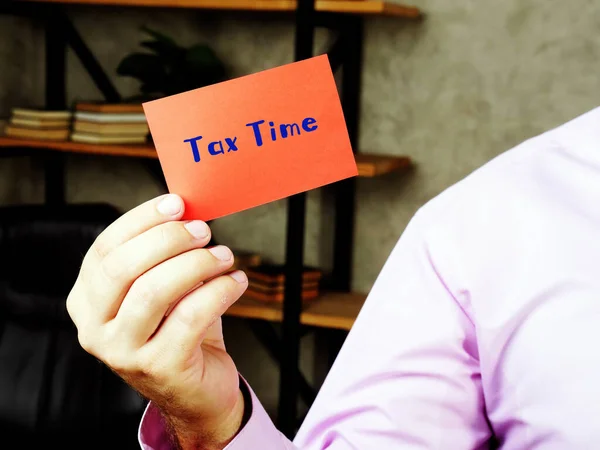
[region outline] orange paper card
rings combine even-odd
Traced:
[[[186,219],[210,220],[357,175],[357,169],[349,138],[337,89],[327,56],[324,55],[236,79],[146,103],[143,106],[170,192],[180,195],[186,204]]]

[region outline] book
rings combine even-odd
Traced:
[[[52,111],[31,109],[21,108],[12,108],[12,116],[14,117],[34,119],[61,120],[68,120],[72,117],[72,113],[69,111]]]
[[[247,268],[246,272],[249,280],[249,284],[246,295],[257,300],[267,302],[283,302],[285,294],[285,266],[281,265],[265,264],[261,264],[260,266]],[[305,267],[303,275],[302,290],[302,300],[309,300],[315,298],[319,295],[319,285],[322,273],[319,269]]]
[[[112,113],[110,114],[118,113],[144,113],[143,108],[141,104],[137,103],[123,103],[113,104],[97,102],[81,102],[76,104],[75,108],[77,112],[78,111],[102,113]]]
[[[70,120],[56,119],[48,119],[28,118],[24,118],[17,116],[10,118],[11,125],[27,128],[45,129],[49,129],[62,128],[62,129],[69,128],[70,124]]]
[[[114,135],[110,136],[97,134],[76,132],[71,134],[71,141],[77,142],[95,144],[142,144],[146,142],[146,136],[126,135]]]
[[[255,291],[249,288],[248,288],[244,295],[248,297],[259,301],[266,302],[271,302],[282,303],[284,300],[284,293],[279,293],[267,294],[260,292]],[[303,291],[302,296],[302,300],[305,301],[311,300],[316,298],[320,295],[318,291]]]
[[[277,285],[271,285],[259,283],[253,280],[249,280],[249,288],[254,290],[258,292],[269,293],[281,293],[285,291],[285,287],[283,284]],[[319,291],[319,286],[318,282],[309,282],[307,283],[303,283],[302,288],[303,291]]]
[[[147,123],[104,123],[80,121],[78,120],[74,122],[74,131],[78,132],[99,134],[106,135],[146,135],[150,132]]]
[[[258,254],[240,251],[233,250],[234,256],[234,263],[231,270],[237,270],[239,269],[244,270],[251,267],[257,266],[261,264],[262,260],[261,256]]]
[[[49,129],[47,130],[41,129],[23,128],[11,125],[7,125],[5,128],[5,132],[7,136],[22,138],[45,140],[67,140],[69,136],[69,129]]]
[[[262,265],[248,269],[247,274],[249,279],[258,280],[268,283],[284,283],[285,279],[285,266],[281,265],[263,264]],[[303,278],[304,282],[311,280],[320,280],[322,276],[322,272],[318,269],[306,267],[304,269]]]
[[[75,119],[89,122],[108,123],[146,123],[146,118],[144,114],[132,113],[101,113],[95,112],[75,111]]]

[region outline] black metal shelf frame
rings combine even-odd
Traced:
[[[305,330],[300,322],[302,273],[304,254],[306,207],[306,192],[289,197],[287,208],[286,253],[286,280],[281,337],[271,323],[264,321],[251,321],[251,329],[280,366],[278,428],[291,439],[297,430],[297,403],[299,396],[310,406],[316,395],[316,390],[306,380],[299,368],[301,338]],[[315,30],[317,26],[324,26],[337,32],[337,38],[327,53],[334,71],[341,69],[341,98],[352,147],[356,152],[358,141],[363,38],[363,17],[338,13],[320,13],[315,11],[315,0],[299,0],[295,16],[295,62],[313,57]],[[92,80],[108,102],[119,102],[121,97],[109,78],[60,5],[42,5],[8,2],[0,6],[0,13],[23,15],[43,21],[45,28],[45,105],[47,109],[63,109],[67,108],[66,85],[66,52],[69,47],[73,50]],[[348,179],[335,184],[334,260],[331,287],[336,290],[350,291],[354,226],[356,179]],[[44,150],[45,202],[50,205],[60,205],[66,202],[65,154]],[[143,159],[158,180],[165,185],[158,161]],[[18,152],[7,150],[4,156],[15,156]],[[339,346],[339,342],[332,348],[332,359]]]

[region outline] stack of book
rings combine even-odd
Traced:
[[[283,302],[284,298],[285,284],[285,267],[281,265],[275,265],[263,264],[256,267],[248,268],[246,272],[249,280],[249,285],[245,294],[253,299],[265,302]],[[305,268],[303,275],[302,296],[303,301],[307,301],[318,297],[319,293],[319,285],[322,275],[320,270],[312,268]]]
[[[113,104],[91,103],[77,103],[75,109],[75,117],[71,140],[77,142],[96,144],[143,144],[148,140],[149,129],[141,104]]]
[[[8,124],[5,128],[5,133],[7,136],[26,139],[45,140],[67,140],[69,136],[71,118],[72,114],[68,111],[53,111],[19,108],[12,108],[10,120]]]
[[[231,270],[245,270],[261,265],[262,261],[261,255],[254,253],[241,251],[233,249],[234,259],[234,263]]]

